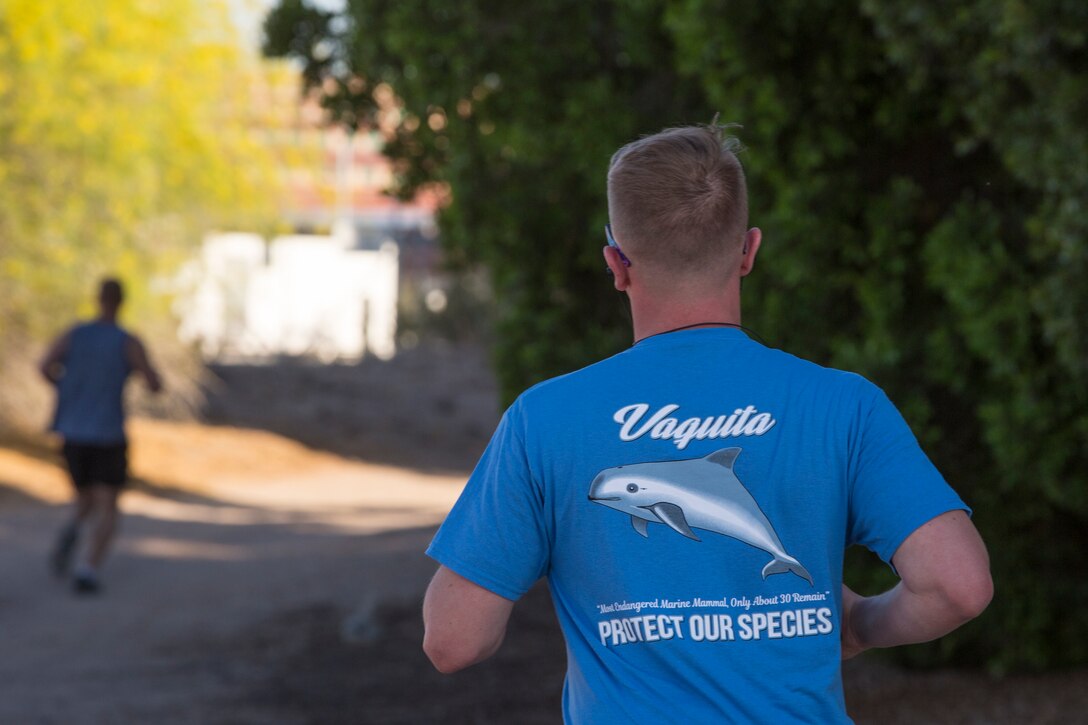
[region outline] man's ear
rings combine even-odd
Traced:
[[[752,271],[761,243],[761,229],[754,227],[746,231],[744,245],[742,249],[742,257],[739,269],[739,277],[745,277]]]
[[[603,247],[603,255],[609,272],[616,290],[621,291],[625,291],[628,287],[630,283],[628,268],[623,262],[617,249],[607,245]]]

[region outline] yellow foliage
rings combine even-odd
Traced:
[[[49,335],[68,322],[77,302],[90,294],[98,275],[121,272],[138,296],[146,293],[138,288],[164,269],[163,260],[177,261],[177,249],[193,244],[212,226],[251,226],[268,223],[277,204],[270,158],[254,137],[248,88],[266,72],[257,57],[248,57],[234,31],[224,0],[98,0],[93,4],[49,0],[0,0],[0,229],[0,341],[6,329]]]

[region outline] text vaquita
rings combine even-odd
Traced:
[[[761,436],[772,428],[777,422],[770,413],[758,411],[753,405],[735,409],[732,413],[714,416],[681,418],[673,415],[681,407],[676,404],[665,405],[649,415],[650,407],[647,403],[636,403],[621,408],[614,413],[613,420],[621,426],[619,436],[622,441],[633,441],[647,435],[654,439],[671,440],[679,450],[685,449],[691,441],[746,436]]]

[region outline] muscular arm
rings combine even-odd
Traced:
[[[930,641],[948,633],[980,614],[990,602],[993,592],[988,556],[981,538],[964,511],[950,511],[934,518],[912,533],[896,551],[892,561],[901,577],[900,583],[885,593],[871,597],[861,597],[844,585],[842,626],[843,658],[847,659],[867,649]]]
[[[162,390],[161,378],[151,362],[145,348],[138,338],[130,337],[127,342],[125,353],[131,367],[143,376],[148,387],[154,394]]]
[[[54,385],[58,384],[62,376],[63,362],[69,347],[70,333],[66,332],[54,340],[40,362],[38,368],[41,375],[50,383]]]
[[[440,566],[430,584],[424,597],[423,614],[425,629],[423,649],[434,666],[443,673],[452,673],[482,661],[496,652],[503,641],[508,620],[514,603],[462,577],[446,567]]]

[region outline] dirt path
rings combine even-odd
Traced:
[[[0,450],[0,723],[126,723],[291,722],[237,699],[262,677],[259,659],[232,656],[223,645],[275,621],[265,637],[291,639],[291,613],[327,610],[331,621],[339,621],[337,613],[357,612],[348,622],[355,638],[373,637],[371,612],[379,601],[414,601],[434,567],[421,553],[432,529],[455,499],[463,479],[350,461],[311,451],[269,433],[136,421],[133,469],[138,483],[124,498],[124,528],[105,574],[105,591],[96,598],[76,598],[44,566],[52,536],[63,520],[67,485],[59,468],[25,452]]]
[[[105,591],[98,599],[78,599],[45,569],[47,551],[64,515],[69,486],[48,449],[36,444],[0,448],[0,725],[360,725],[558,723],[565,654],[547,593],[537,587],[515,608],[506,642],[493,659],[452,677],[437,674],[422,655],[419,598],[434,565],[421,553],[497,421],[495,386],[481,351],[438,348],[400,355],[393,362],[334,367],[299,364],[221,368],[206,416],[241,428],[135,420],[132,427],[134,487],[124,498],[125,523],[105,576]],[[866,656],[844,667],[848,708],[858,723],[1088,723],[1088,671],[997,680],[976,672],[908,673]]]

